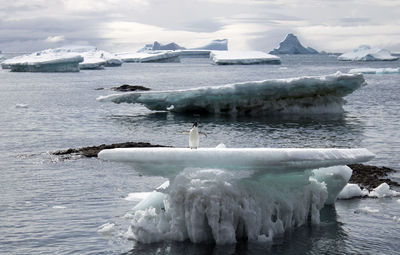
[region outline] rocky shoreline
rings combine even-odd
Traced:
[[[388,178],[388,174],[396,172],[396,170],[390,168],[384,167],[380,167],[368,165],[360,164],[352,164],[348,166],[354,171],[348,183],[353,183],[358,184],[361,188],[365,188],[371,190],[375,188],[384,182],[385,182],[392,187],[396,186],[399,188],[400,184]],[[148,147],[170,147],[172,146],[157,145],[159,144],[154,145],[149,143],[139,142],[123,142],[125,143],[108,144],[110,145],[103,144],[96,146],[85,147],[74,149],[70,148],[70,149],[56,151],[50,153],[54,155],[68,157],[72,155],[87,157],[97,157],[98,153],[102,150],[106,149],[121,148],[133,148],[137,147],[141,148]]]

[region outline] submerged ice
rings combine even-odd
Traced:
[[[343,112],[344,97],[364,85],[364,78],[362,74],[345,74],[338,72],[336,74],[321,76],[308,76],[296,78],[282,79],[274,79],[259,81],[255,81],[216,86],[187,89],[163,91],[135,92],[98,97],[97,101],[110,101],[116,103],[133,103],[142,104],[151,110],[169,111],[176,112],[204,112],[220,114],[286,113],[322,113]]]

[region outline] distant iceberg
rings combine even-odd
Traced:
[[[60,52],[64,51],[68,53],[68,52],[80,54],[85,60],[79,64],[80,69],[102,69],[105,67],[110,67],[119,66],[123,63],[121,59],[116,56],[116,55],[109,52],[103,50],[99,50],[95,47],[91,46],[65,46],[60,48],[54,49]]]
[[[156,41],[152,44],[146,44],[144,47],[137,51],[138,52],[158,51],[171,50],[173,51],[178,50],[184,50],[185,48],[180,46],[177,44],[173,42],[165,45]]]
[[[123,60],[121,61],[128,62],[144,63],[157,62],[161,63],[166,62],[180,62],[180,51],[148,51],[146,52],[133,52],[117,53],[117,56]]]
[[[37,52],[27,55],[19,56],[3,61],[1,65],[3,69],[10,69],[14,72],[79,72],[79,63],[84,61],[83,57],[76,53],[67,52],[54,50],[55,49],[49,49],[43,51]]]
[[[151,110],[164,111],[168,110],[179,113],[186,112],[202,112],[216,114],[251,114],[291,113],[302,114],[329,113],[343,112],[344,97],[364,85],[364,78],[362,74],[345,74],[338,72],[336,74],[321,76],[308,76],[296,78],[282,79],[275,79],[237,83],[219,86],[205,87],[178,90],[162,91],[135,92],[98,97],[98,101],[105,102],[142,104]]]
[[[355,73],[372,74],[387,74],[400,73],[400,68],[356,68],[350,70],[349,73]]]
[[[353,51],[342,54],[343,55],[338,56],[338,60],[345,61],[393,61],[398,59],[398,57],[392,56],[390,52],[389,51],[385,49],[371,48],[371,47],[367,45],[363,45],[358,48],[353,50]]]
[[[7,60],[2,63],[2,69],[11,69],[11,71],[26,72],[77,72],[81,69],[101,69],[105,66],[120,66],[123,62],[113,54],[96,48],[92,46],[65,46],[60,48],[50,49],[33,53],[29,55],[19,56]]]
[[[278,48],[274,49],[275,50],[270,51],[270,54],[318,54],[318,51],[310,47],[304,48],[301,44],[298,39],[294,34],[291,33],[286,36],[285,40],[280,43]]]
[[[213,63],[219,65],[224,65],[239,64],[243,65],[254,64],[280,64],[280,57],[276,56],[263,52],[259,51],[212,51],[210,54],[210,58]]]
[[[0,62],[4,60],[5,59],[4,54],[3,56],[1,49],[0,52]]]
[[[196,48],[192,48],[191,50],[210,50],[227,51],[228,49],[228,39],[219,39],[211,41],[208,45],[207,43],[207,45]]]

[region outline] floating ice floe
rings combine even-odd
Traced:
[[[180,62],[180,51],[148,51],[144,52],[135,52],[117,53],[117,56],[121,58],[124,62],[148,63],[155,62],[161,63],[166,62]]]
[[[98,101],[105,102],[142,104],[149,109],[163,111],[169,110],[173,112],[203,112],[217,114],[233,114],[286,113],[306,114],[325,113],[335,113],[343,111],[344,97],[359,88],[364,84],[364,78],[362,74],[343,74],[339,72],[331,75],[310,77],[306,76],[304,77],[284,79],[276,79],[238,83],[219,86],[205,87],[187,89],[164,91],[135,92],[120,94],[115,94],[98,97]]]
[[[30,106],[27,104],[16,104],[15,107],[18,108],[27,108]]]
[[[228,65],[237,64],[241,65],[256,64],[280,64],[280,57],[276,56],[263,52],[259,51],[212,51],[210,54],[210,58],[213,63],[219,65]]]
[[[339,194],[338,193],[337,199],[349,199],[353,198],[360,197],[368,196],[369,192],[369,191],[365,189],[361,190],[360,186],[358,184],[354,184],[348,183],[342,190]]]
[[[362,208],[360,208],[354,211],[354,213],[358,213],[356,214],[362,213],[366,214],[375,213],[379,213],[379,209],[377,209],[373,208],[366,206]]]
[[[359,197],[369,197],[376,198],[391,197],[400,196],[400,192],[394,191],[396,190],[391,190],[389,185],[387,183],[383,183],[374,189],[370,192],[366,189],[361,190],[361,189],[358,184],[352,184],[348,183],[342,190],[337,197],[339,199],[349,199]]]
[[[278,48],[274,49],[275,50],[270,51],[270,54],[318,54],[318,51],[310,47],[304,48],[301,44],[298,39],[295,35],[290,33],[286,36],[285,40],[280,43]]]
[[[385,49],[371,48],[371,47],[367,45],[363,45],[358,48],[353,50],[352,52],[348,52],[338,56],[338,60],[345,61],[391,61],[399,59],[397,58],[399,57],[392,56],[390,52],[389,51]]]
[[[98,228],[97,232],[100,234],[105,235],[111,235],[115,230],[115,224],[113,223],[106,223],[104,224],[99,227]]]
[[[171,178],[170,185],[166,187],[168,183],[162,184],[164,192],[154,191],[134,207],[134,213],[130,214],[131,224],[128,235],[139,242],[150,243],[165,240],[183,241],[188,240],[196,243],[213,241],[219,244],[235,243],[239,239],[246,238],[250,241],[267,241],[289,229],[303,225],[311,218],[313,224],[319,224],[319,211],[326,204],[332,204],[340,190],[346,185],[353,171],[346,164],[369,161],[374,155],[365,149],[279,149],[257,148],[220,148],[202,148],[195,150],[184,148],[139,148],[104,150],[99,153],[99,158],[115,161],[125,162],[133,165],[136,171],[149,175],[157,175]]]
[[[49,49],[43,51],[37,52],[27,55],[19,56],[3,61],[1,65],[3,69],[10,69],[15,72],[79,72],[79,63],[83,61],[83,57],[76,53],[67,52],[54,50],[55,49]]]
[[[92,69],[90,70],[102,69],[105,67],[121,66],[122,62],[116,55],[109,52],[103,50],[99,50],[95,47],[91,46],[66,46],[59,48],[55,49],[56,51],[70,53],[76,53],[83,57],[84,61],[79,64],[80,69]]]
[[[400,73],[400,68],[356,68],[350,70],[349,73],[355,73],[372,74],[385,74]]]

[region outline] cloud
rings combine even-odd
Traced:
[[[45,39],[46,42],[55,43],[57,43],[65,41],[65,37],[61,35],[56,35],[58,36],[50,36]]]

